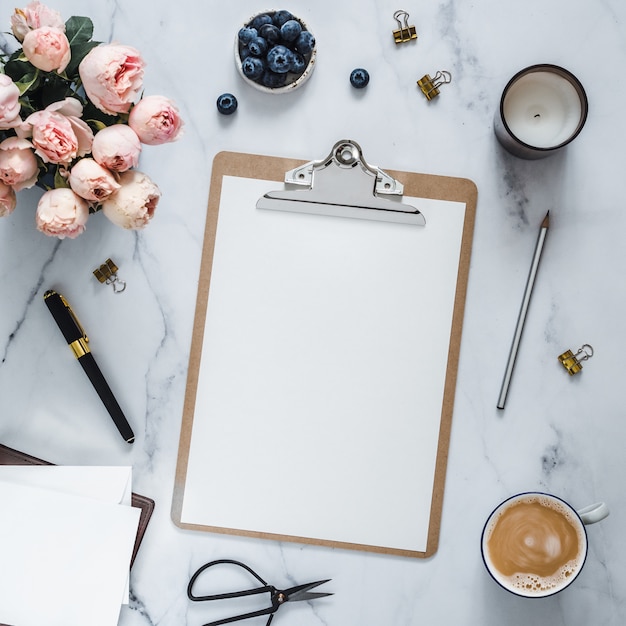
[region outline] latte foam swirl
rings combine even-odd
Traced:
[[[524,501],[514,503],[503,511],[494,525],[487,542],[490,559],[498,571],[505,576],[512,576],[516,574],[528,574],[540,577],[552,577],[581,555],[581,543],[578,529],[568,518],[568,514],[554,506],[546,506],[538,501]]]

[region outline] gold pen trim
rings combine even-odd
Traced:
[[[69,346],[78,360],[81,357],[90,352],[90,348],[87,344],[87,337],[82,337],[70,343]]]

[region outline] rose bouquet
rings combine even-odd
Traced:
[[[143,145],[159,145],[175,140],[181,133],[183,123],[174,102],[163,96],[143,96],[144,61],[138,51],[125,45],[92,41],[93,24],[90,18],[73,16],[64,22],[58,12],[35,0],[22,9],[16,9],[11,18],[11,30],[20,47],[11,52],[2,50],[0,56],[0,216],[9,215],[16,207],[16,192],[36,185],[44,190],[37,207],[35,219],[37,228],[46,235],[73,238],[83,232],[90,214],[100,211],[116,225],[129,229],[141,229],[151,220],[161,195],[158,187],[148,176],[136,169]]]

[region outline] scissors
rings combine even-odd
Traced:
[[[203,626],[216,626],[263,615],[269,615],[266,626],[270,625],[277,610],[287,602],[292,601],[307,601],[331,595],[333,593],[315,592],[308,591],[331,580],[329,579],[303,584],[284,589],[278,589],[265,581],[247,565],[238,561],[229,559],[220,559],[208,563],[200,567],[193,575],[188,583],[187,594],[189,599],[196,602],[235,598],[249,596],[258,594],[269,593],[271,605],[266,608],[207,623]],[[262,586],[239,591],[211,595],[197,596],[193,594],[193,587],[198,577],[210,567],[217,566],[224,564],[228,564],[240,567],[250,573]]]

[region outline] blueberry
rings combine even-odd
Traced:
[[[242,70],[244,75],[248,78],[252,80],[256,80],[260,78],[265,70],[266,64],[261,58],[250,56],[243,61],[242,66]]]
[[[262,14],[255,17],[249,25],[250,26],[260,31],[261,26],[265,24],[272,24],[272,17],[268,14]]]
[[[255,38],[258,34],[257,30],[251,27],[244,27],[239,30],[238,34],[238,38],[240,42],[244,45],[246,45]]]
[[[277,73],[270,70],[266,70],[260,82],[265,86],[269,88],[278,88],[284,86],[286,79],[286,73]]]
[[[268,41],[269,44],[273,45],[278,43],[281,37],[280,31],[278,27],[272,24],[264,24],[259,31],[259,35]]]
[[[242,62],[247,58],[251,56],[250,49],[246,46],[239,48],[239,55],[240,59]]]
[[[291,19],[284,23],[280,29],[282,38],[286,42],[290,43],[295,41],[298,37],[302,31],[302,27],[300,23],[295,19]]]
[[[263,38],[258,36],[248,43],[248,48],[251,54],[258,57],[265,55],[267,51],[268,47],[268,42]]]
[[[283,10],[279,10],[274,14],[273,18],[273,22],[279,29],[286,22],[295,18],[289,11]]]
[[[303,55],[298,52],[294,52],[290,70],[292,72],[295,74],[302,74],[306,68],[307,63]]]
[[[284,74],[290,70],[293,59],[293,52],[283,45],[278,45],[271,48],[267,55],[267,67],[273,72]]]
[[[303,30],[299,35],[295,41],[294,49],[303,54],[309,54],[312,50],[315,45],[315,39],[312,33],[308,31]]]
[[[216,102],[219,113],[226,115],[230,115],[236,111],[238,104],[237,100],[235,96],[229,93],[224,93],[218,97],[217,102]]]
[[[350,82],[352,86],[358,89],[364,88],[368,84],[370,77],[368,71],[362,68],[357,68],[352,71],[350,75]]]

